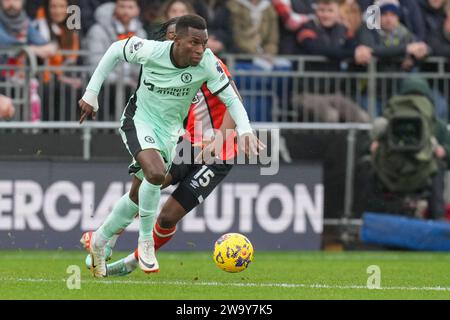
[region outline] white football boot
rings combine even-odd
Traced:
[[[154,241],[152,237],[150,240],[140,241],[138,243],[139,267],[146,273],[154,273],[159,271],[159,265],[155,255]]]
[[[106,265],[105,252],[105,246],[99,246],[96,242],[96,235],[94,232],[92,235],[90,248],[91,262],[91,272],[93,273],[94,277],[101,278],[106,277],[107,275]]]
[[[92,260],[90,253],[91,240],[92,240],[93,233],[92,231],[88,231],[83,234],[80,240],[80,242],[83,246],[85,250],[89,253],[86,257],[85,262],[87,269],[91,270]],[[107,245],[105,247],[105,259],[107,262],[111,259],[113,251],[112,247],[110,244],[110,240]]]

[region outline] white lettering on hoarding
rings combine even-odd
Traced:
[[[288,229],[292,222],[293,218],[293,210],[294,208],[292,196],[288,188],[280,184],[272,184],[265,187],[260,193],[259,200],[257,203],[255,213],[261,227],[269,233],[280,233]],[[271,216],[269,204],[275,199],[279,201],[281,205],[281,213],[279,217],[275,218]]]
[[[311,197],[305,185],[296,185],[295,188],[296,216],[294,224],[294,233],[304,233],[306,230],[306,222],[308,219],[315,233],[322,233],[323,229],[323,219],[324,197],[324,192],[323,185],[316,185],[314,188],[314,202]]]
[[[235,184],[235,191],[234,195],[239,201],[239,211],[240,215],[239,228],[240,232],[247,233],[252,231],[252,217],[253,213],[252,202],[256,199],[258,195],[259,188],[258,184],[246,183]]]
[[[0,181],[0,230],[11,230],[13,227],[13,221],[12,217],[7,215],[7,213],[12,211],[12,199],[13,183],[10,181]]]
[[[43,225],[38,216],[38,214],[42,207],[43,203],[43,191],[41,187],[37,182],[26,180],[21,181],[19,180],[14,183],[14,210],[15,214],[14,219],[14,230],[25,230],[27,225],[30,230],[43,230]]]
[[[262,188],[258,183],[224,183],[221,188],[222,206],[222,211],[220,211],[217,196],[217,190],[206,199],[203,217],[196,212],[192,212],[185,216],[182,222],[182,230],[186,232],[199,233],[207,230],[206,225],[210,231],[218,233],[229,231],[235,220],[238,219],[239,232],[247,233],[252,232],[256,224],[267,232],[277,234],[293,229],[294,233],[306,233],[308,220],[314,233],[321,233],[323,229],[323,185],[319,184],[314,187],[314,193],[313,198],[304,184],[297,184],[293,192],[289,187],[277,183],[269,184]],[[281,213],[271,212],[269,206],[272,201],[278,201],[281,205]],[[219,212],[223,215],[220,219],[216,216]],[[237,212],[235,212],[236,202],[239,203]]]
[[[58,212],[57,205],[58,201],[65,198],[69,202],[71,206],[77,205],[77,204],[81,206],[82,200],[80,191],[73,183],[66,181],[61,181],[51,185],[47,190],[44,202],[43,210],[47,223],[53,230],[63,232],[74,229],[80,221],[81,213],[81,209],[70,209],[64,217]]]
[[[311,191],[303,184],[296,184],[293,188],[280,183],[271,183],[263,186],[257,183],[224,183],[205,200],[202,210],[192,210],[182,221],[179,229],[189,233],[199,233],[207,231],[222,233],[230,231],[233,225],[237,225],[237,232],[247,233],[252,232],[256,226],[269,233],[278,234],[288,231],[300,234],[306,232],[309,224],[314,233],[321,233],[323,229],[323,217],[324,193],[322,184],[316,184]],[[88,181],[81,183],[81,187],[69,181],[58,181],[45,188],[35,181],[25,180],[0,181],[0,230],[44,230],[46,225],[55,231],[64,232],[79,228],[83,231],[97,229],[110,212],[115,204],[129,188],[129,183],[115,182],[110,183],[100,198],[96,197],[96,186],[94,182]],[[173,188],[164,191],[161,198],[160,209]],[[138,231],[138,224],[134,223],[126,231]]]

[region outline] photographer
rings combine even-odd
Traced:
[[[443,220],[445,211],[444,196],[444,184],[445,172],[450,162],[450,137],[445,124],[434,116],[434,102],[431,90],[426,80],[415,78],[411,78],[404,81],[399,95],[392,98],[385,110],[382,118],[375,120],[370,150],[372,155],[372,161],[377,177],[389,192],[405,194],[418,193],[425,191],[430,191],[427,197],[429,218],[436,220]]]

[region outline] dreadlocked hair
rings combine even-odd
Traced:
[[[166,38],[167,30],[169,26],[176,24],[179,19],[179,17],[175,17],[167,21],[161,25],[159,29],[152,34],[151,39],[153,39],[157,41],[164,41]]]

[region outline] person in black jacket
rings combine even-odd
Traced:
[[[317,19],[306,23],[297,35],[299,54],[317,55],[327,57],[330,62],[322,62],[316,63],[310,62],[306,64],[306,69],[316,71],[337,71],[341,70],[341,61],[353,60],[356,44],[353,36],[343,24],[339,23],[340,19],[339,0],[318,0],[316,10]],[[294,96],[293,101],[294,108],[301,108],[303,113],[308,121],[331,122],[369,122],[369,117],[365,111],[357,104],[348,97],[341,94],[343,83],[337,79],[328,84],[326,79],[309,79],[307,86],[301,85],[299,89],[300,95]]]
[[[427,37],[426,41],[432,49],[432,55],[442,55],[443,51],[443,47],[446,43],[445,34],[443,29],[446,18],[445,7],[445,0],[419,0],[419,4],[421,9],[424,20]]]
[[[280,34],[279,51],[280,54],[292,54],[296,53],[296,34],[304,25],[314,19],[314,9],[313,7],[315,0],[272,0],[272,3],[279,17]]]
[[[317,19],[309,22],[297,33],[298,53],[303,54],[325,56],[331,60],[338,61],[353,58],[356,45],[353,35],[349,32],[345,26],[339,22],[340,17],[338,0],[319,0],[315,11]]]
[[[450,57],[450,15],[447,15],[442,27],[438,30],[436,34],[435,34],[427,41],[432,49],[433,56]]]

